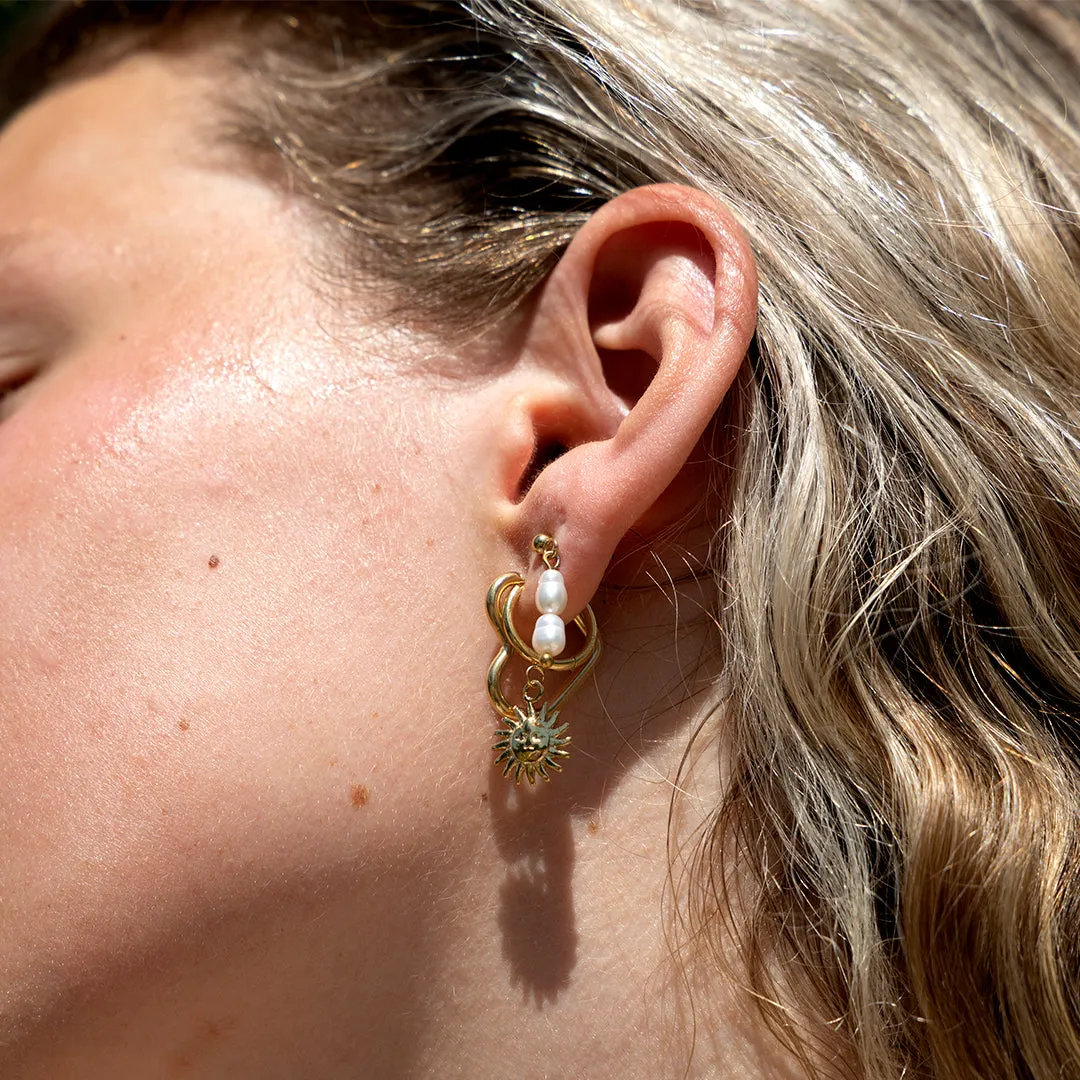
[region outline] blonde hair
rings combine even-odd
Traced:
[[[729,934],[764,1017],[812,1070],[887,1080],[1080,1076],[1080,583],[1071,546],[1080,543],[1080,192],[1080,130],[1075,119],[1080,26],[1074,6],[1040,2],[872,3],[865,0],[420,0],[389,5],[268,4],[218,13],[263,48],[245,62],[259,92],[233,117],[232,136],[285,162],[292,182],[343,222],[356,259],[394,283],[403,309],[451,328],[512,313],[548,273],[577,227],[604,201],[637,184],[671,180],[704,189],[732,208],[750,238],[761,278],[758,334],[741,379],[717,423],[730,457],[718,463],[728,504],[713,552],[724,663],[726,793],[704,834],[683,897],[685,926],[722,956]],[[61,58],[86,37],[78,10],[52,39]],[[146,40],[173,34],[167,19]],[[854,1056],[833,1054],[838,1034]]]

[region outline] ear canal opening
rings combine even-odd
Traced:
[[[567,451],[568,447],[557,440],[538,441],[528,464],[522,475],[517,492],[517,501],[520,502],[528,492],[536,479],[545,468],[560,457]]]

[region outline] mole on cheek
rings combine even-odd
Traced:
[[[367,787],[363,785],[353,785],[350,792],[350,800],[353,807],[357,809],[361,808],[368,803],[370,796]]]
[[[216,555],[211,555],[208,561],[209,568],[214,569],[218,568],[220,564],[220,558]]]

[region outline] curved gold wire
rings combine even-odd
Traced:
[[[548,705],[549,712],[555,712],[574,693],[599,660],[602,646],[594,613],[589,605],[573,621],[585,636],[585,644],[579,652],[569,657],[545,657],[537,653],[517,634],[512,617],[513,607],[526,582],[519,573],[507,573],[495,580],[489,588],[486,602],[488,618],[503,642],[489,668],[487,683],[489,696],[496,711],[505,718],[514,719],[514,709],[507,700],[501,686],[502,675],[512,654],[516,652],[528,662],[548,670],[565,671],[580,669]]]

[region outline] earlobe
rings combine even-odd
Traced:
[[[675,185],[659,185],[626,192],[598,211],[575,237],[537,300],[528,348],[530,364],[570,392],[558,424],[548,415],[541,441],[567,448],[537,473],[511,516],[510,531],[516,541],[540,531],[556,534],[568,568],[569,613],[579,613],[597,588],[621,539],[630,531],[659,530],[690,510],[694,492],[679,484],[710,421],[736,378],[755,329],[757,282],[753,258],[744,234],[727,211],[702,191]],[[532,381],[538,402],[543,401],[545,378],[541,375]]]

